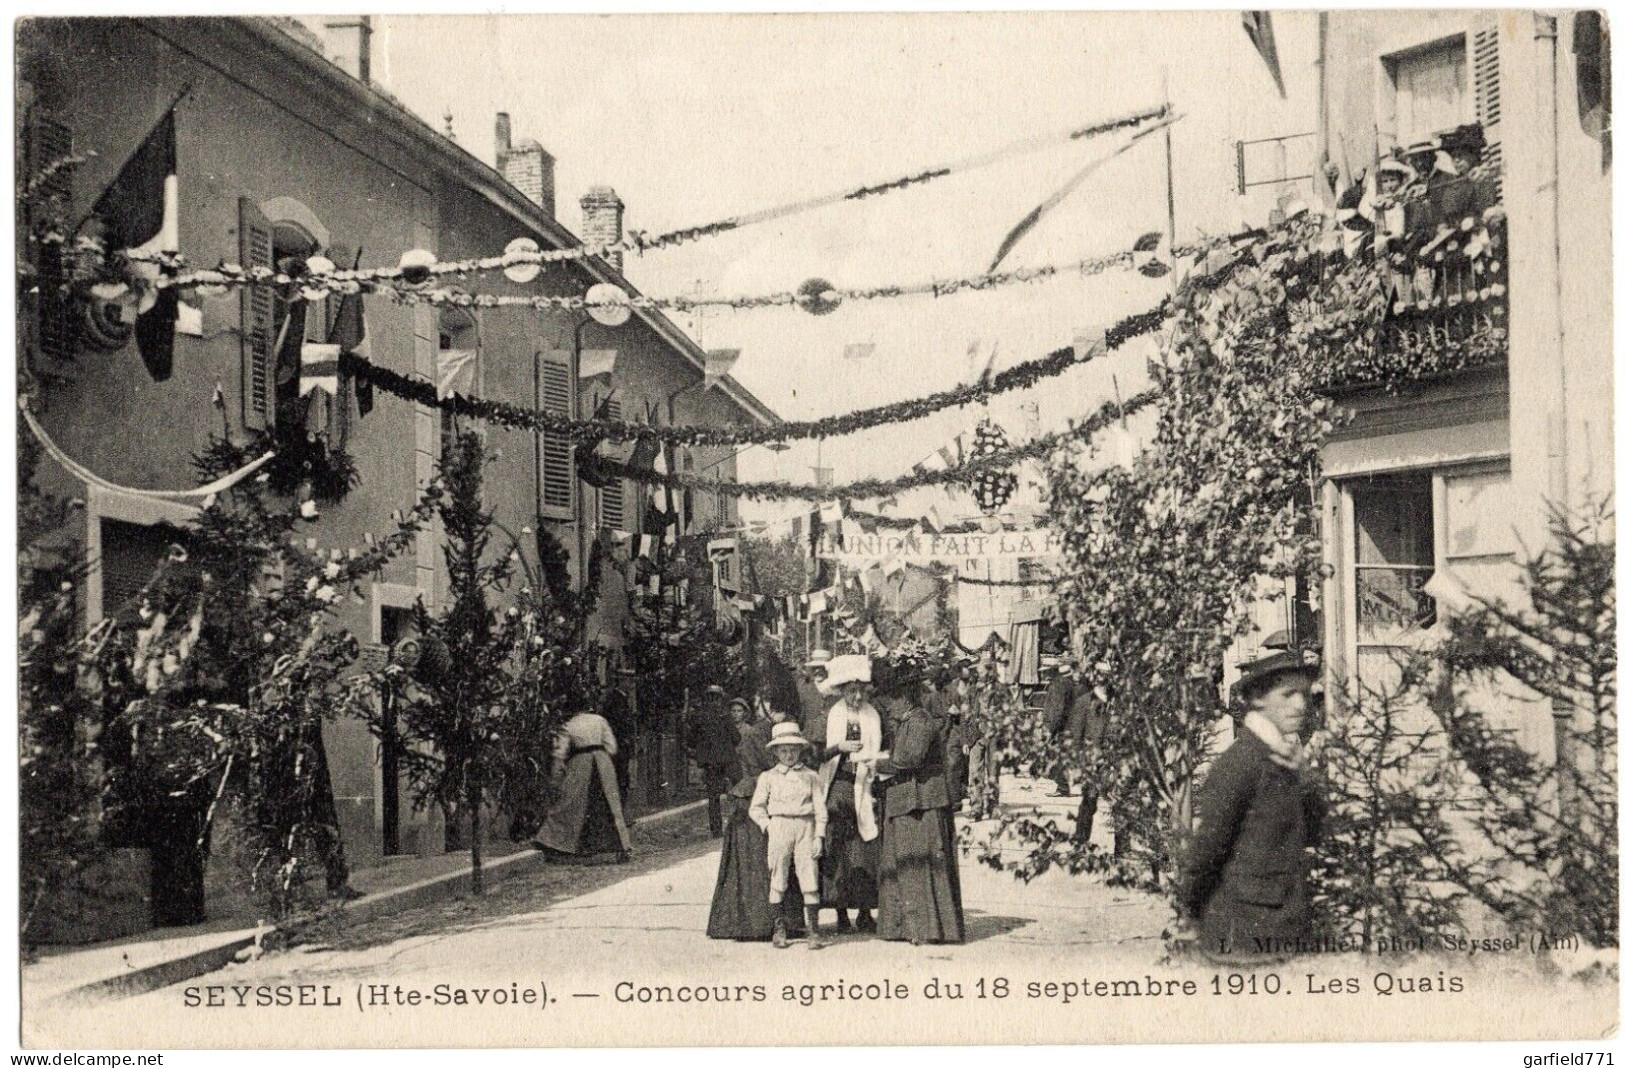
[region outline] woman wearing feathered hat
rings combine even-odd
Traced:
[[[952,799],[947,778],[948,721],[929,708],[923,696],[924,669],[901,665],[881,688],[887,690],[891,752],[876,762],[877,773],[887,781],[883,791],[884,825],[880,838],[879,867],[879,933],[884,939],[924,943],[963,943],[964,918],[955,839]]]
[[[1198,822],[1185,861],[1180,897],[1185,915],[1198,924],[1202,952],[1227,963],[1256,963],[1291,956],[1311,933],[1308,883],[1309,849],[1317,842],[1325,806],[1318,792],[1306,778],[1299,734],[1304,729],[1315,671],[1297,652],[1281,649],[1244,666],[1234,690],[1247,709],[1232,745],[1216,759],[1201,789],[1197,805]]]
[[[879,824],[874,799],[875,762],[883,752],[882,722],[878,710],[867,700],[872,666],[866,655],[845,655],[832,658],[821,691],[841,697],[828,711],[825,735],[825,760],[819,774],[828,791],[828,834],[821,868],[825,903],[836,909],[836,931],[851,929],[846,910],[857,910],[857,929],[870,932],[879,929],[874,912],[878,907]]]

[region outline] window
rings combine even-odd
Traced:
[[[38,187],[36,197],[21,207],[25,213],[24,229],[31,230],[53,218],[62,220],[62,226],[71,225],[73,218],[73,166],[53,166],[73,155],[73,141],[71,128],[36,108],[29,112],[26,145],[26,181],[50,174]],[[38,321],[37,352],[53,359],[71,359],[75,355],[76,327],[73,303],[59,288],[63,273],[61,246],[51,242],[37,247],[37,265],[42,283],[38,291]]]
[[[1393,131],[1398,145],[1406,146],[1472,121],[1473,110],[1467,82],[1467,54],[1465,38],[1455,37],[1438,43],[1388,57],[1384,60],[1393,91]]]
[[[101,606],[103,615],[116,615],[131,605],[150,581],[172,545],[185,544],[186,536],[184,531],[166,524],[147,525],[103,518],[100,523]]]

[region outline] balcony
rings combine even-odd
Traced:
[[[1478,125],[1460,127],[1380,161],[1374,181],[1345,191],[1339,201],[1338,218],[1346,268],[1370,268],[1380,289],[1380,321],[1373,336],[1342,347],[1322,386],[1331,393],[1428,380],[1505,362],[1508,307],[1506,226],[1497,164],[1484,162],[1484,140]]]

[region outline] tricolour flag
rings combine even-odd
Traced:
[[[143,253],[178,252],[178,189],[175,112],[173,106],[153,129],[95,204],[92,214],[102,219],[106,248]],[[153,285],[139,307],[133,334],[144,363],[155,381],[166,381],[172,372],[174,340],[178,315],[178,293],[174,288],[157,289]],[[162,273],[157,265],[138,262],[132,266],[152,285]]]
[[[301,349],[299,396],[306,396],[319,387],[331,395],[338,393],[338,381],[340,348],[337,344],[305,342]]]
[[[444,349],[438,352],[437,396],[443,398],[468,389],[472,382],[472,375],[476,354],[475,350]]]
[[[1282,75],[1279,56],[1276,46],[1270,12],[1266,11],[1242,11],[1243,28],[1264,61],[1275,83],[1282,98],[1286,98],[1286,92]]]
[[[578,373],[578,378],[583,380],[595,377],[612,375],[616,364],[617,350],[611,349],[602,350],[585,350],[581,352]]]

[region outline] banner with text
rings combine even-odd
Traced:
[[[878,566],[891,561],[913,564],[932,562],[952,563],[970,560],[1011,560],[1058,556],[1062,540],[1057,532],[1043,529],[1019,530],[933,534],[898,531],[881,531],[856,537],[846,537],[838,547],[828,534],[820,547],[820,555],[854,567]]]

